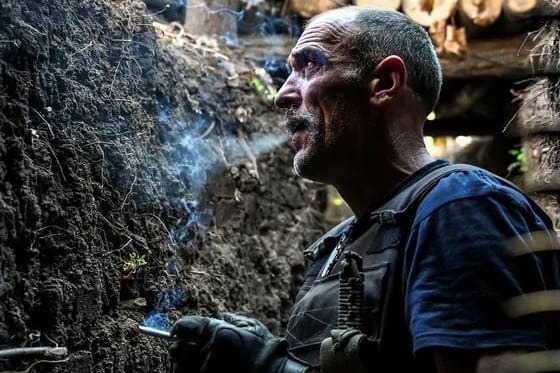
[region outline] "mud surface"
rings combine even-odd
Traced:
[[[154,28],[142,2],[98,0],[71,1],[4,0],[0,4],[0,271],[0,348],[59,344],[70,349],[66,362],[35,365],[34,372],[165,372],[168,366],[165,341],[137,334],[137,325],[155,309],[158,323],[168,324],[182,312],[209,314],[226,311],[240,311],[260,318],[276,333],[282,333],[288,311],[304,270],[303,247],[321,233],[325,192],[321,187],[298,180],[291,171],[291,149],[282,141],[279,113],[274,110],[257,66],[243,59],[240,50],[226,49],[212,42],[191,38],[177,30],[170,36]],[[32,360],[0,360],[0,370],[27,369]]]

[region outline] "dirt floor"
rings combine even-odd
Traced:
[[[0,348],[57,344],[70,348],[67,361],[37,364],[31,372],[164,372],[168,369],[166,342],[137,333],[137,324],[145,322],[164,328],[182,313],[209,314],[226,311],[240,311],[260,318],[276,333],[281,333],[304,268],[302,249],[322,232],[325,189],[294,177],[291,167],[291,151],[279,126],[281,115],[272,107],[268,78],[253,61],[244,60],[239,49],[226,49],[212,40],[183,36],[179,28],[154,27],[142,2],[99,0],[5,0],[0,3],[0,249]],[[26,370],[35,359],[0,361],[0,370]]]

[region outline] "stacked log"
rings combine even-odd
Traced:
[[[491,34],[506,34],[518,32],[537,17],[551,14],[552,5],[546,5],[545,0],[402,0],[402,11],[419,24],[428,28],[438,52],[439,56],[457,56],[465,59],[467,52],[467,38]]]
[[[497,22],[502,12],[502,0],[460,0],[459,13],[460,19],[469,34],[476,34],[481,33],[488,29]]]
[[[317,0],[313,1],[305,0],[286,0],[284,4],[284,8],[282,12],[284,16],[291,14],[297,14],[305,18],[310,18],[321,13],[347,4],[346,0]]]
[[[532,84],[520,92],[521,102],[518,121],[522,132],[524,148],[527,154],[527,171],[524,178],[524,185],[534,198],[549,214],[553,221],[556,230],[560,235],[560,77],[558,73],[560,69],[560,20],[554,20],[545,25],[537,34],[539,39],[534,51],[537,71],[545,71],[549,73],[536,77]]]
[[[397,10],[401,7],[402,1],[400,0],[355,0],[352,2],[354,5],[361,6],[367,6],[384,9],[388,9]]]
[[[553,5],[548,2],[557,0],[312,0],[284,0],[283,16],[294,15],[307,19],[329,10],[351,4],[359,6],[365,6],[402,11],[414,21],[428,30],[436,47],[439,57],[463,60],[468,57],[467,39],[475,39],[485,36],[500,36],[517,34],[533,25],[537,19],[555,14]]]
[[[540,0],[504,0],[503,7],[504,16],[511,22],[527,20],[537,16],[550,15],[554,11],[555,7],[551,2]]]
[[[466,53],[466,38],[465,29],[461,27],[456,27],[453,21],[458,9],[458,0],[402,0],[402,11],[420,25],[428,28],[439,55],[455,55],[464,58]]]

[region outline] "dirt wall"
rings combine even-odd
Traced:
[[[266,77],[238,51],[176,32],[173,38],[154,28],[142,2],[98,0],[7,0],[0,2],[0,264],[0,348],[59,344],[69,348],[68,360],[55,364],[37,364],[33,369],[38,372],[165,372],[167,368],[166,342],[138,334],[137,326],[149,315],[155,324],[166,326],[182,313],[212,313],[238,310],[258,317],[280,334],[304,268],[302,248],[322,232],[323,188],[295,178],[291,169],[291,152],[279,127],[280,115],[272,106],[269,93],[263,94]],[[35,360],[0,360],[0,370],[25,369]]]

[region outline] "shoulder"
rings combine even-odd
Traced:
[[[413,226],[434,215],[445,215],[452,214],[464,217],[466,220],[475,219],[483,215],[491,217],[507,219],[516,215],[539,221],[547,219],[539,208],[525,194],[514,187],[507,184],[491,173],[479,168],[456,171],[442,178],[425,197],[419,205],[414,219]],[[547,222],[541,221],[543,226],[536,228],[544,229]]]

